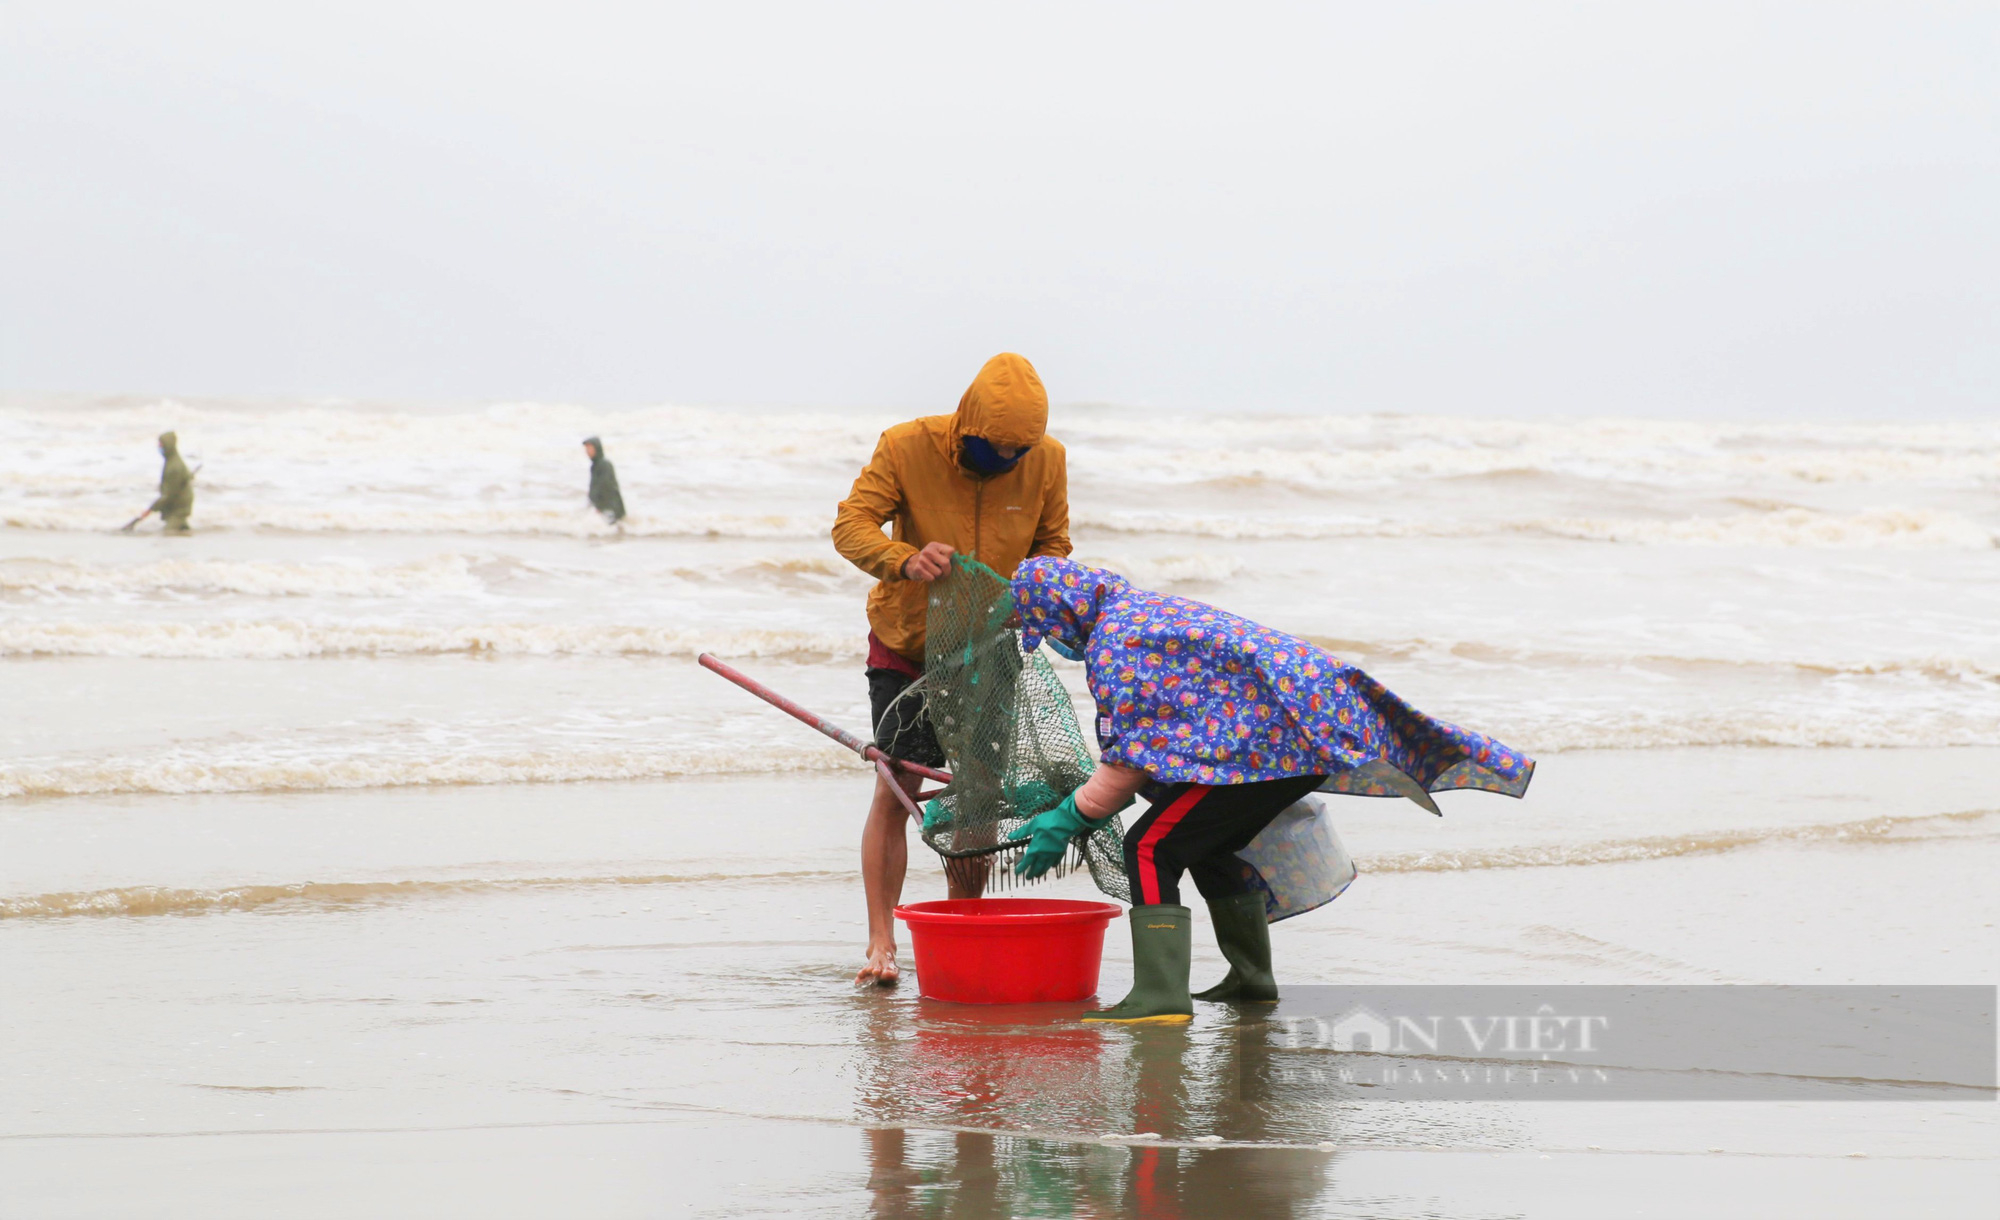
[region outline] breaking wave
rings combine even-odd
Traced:
[[[119,794],[196,794],[665,779],[712,775],[829,772],[866,766],[851,753],[837,747],[804,745],[776,748],[745,746],[653,749],[641,746],[587,749],[466,752],[440,757],[416,756],[385,757],[375,751],[328,757],[229,757],[224,753],[198,759],[177,755],[0,765],[0,799]]]
[[[1757,424],[1629,419],[1510,421],[1428,416],[1111,411],[1052,421],[1050,426],[1077,454],[1074,465],[1090,475],[1111,474],[1144,464],[1147,478],[1280,483],[1314,489],[1417,479],[1459,479],[1528,473],[1663,485],[1748,479],[1796,484],[1907,482],[1976,483],[2000,479],[2000,428],[1989,422],[1910,424]]]
[[[386,624],[317,623],[293,620],[213,620],[196,622],[0,622],[0,657],[57,656],[241,659],[283,659],[330,656],[553,655],[692,657],[704,651],[731,657],[857,658],[865,655],[865,640],[857,635],[778,630],[686,630],[618,625],[511,623],[429,627]]]
[[[288,619],[210,619],[186,622],[127,620],[102,621],[0,621],[0,657],[63,656],[247,659],[280,659],[324,656],[553,655],[692,657],[703,651],[733,657],[848,661],[866,655],[861,633],[766,630],[684,629],[633,625],[520,622],[430,626]],[[1632,666],[1652,668],[1721,667],[1742,672],[1797,673],[1809,676],[1907,676],[1946,682],[2000,683],[2000,660],[1938,655],[1845,660],[1803,652],[1792,655],[1761,647],[1752,656],[1700,649],[1684,653],[1523,647],[1475,641],[1414,637],[1369,640],[1309,635],[1305,638],[1339,656],[1378,663],[1381,658],[1515,665],[1546,670]],[[1165,561],[1155,567],[1155,579],[1171,567],[1178,581],[1224,580],[1232,565]]]
[[[296,563],[242,560],[171,560],[125,564],[42,558],[0,559],[0,595],[82,601],[166,595],[289,598],[335,597],[390,598],[481,593],[489,580],[502,581],[523,577],[550,577],[600,585],[615,581],[664,577],[701,584],[730,583],[769,587],[865,590],[873,580],[838,556],[797,555],[757,557],[710,567],[626,568],[614,575],[573,564],[567,566],[526,562],[517,557],[494,554],[446,553],[407,563],[380,565],[335,561]]]
[[[1072,509],[1072,525],[1079,533],[1158,534],[1237,540],[1428,539],[1539,537],[1611,544],[1846,549],[1990,549],[2000,544],[1995,531],[1961,514],[1936,509],[1885,507],[1842,513],[1794,506],[1720,516],[1471,518],[1403,519],[1372,516]],[[615,529],[568,506],[365,508],[336,511],[279,504],[250,506],[205,501],[195,522],[198,532],[249,531],[313,534],[407,534],[578,538],[825,540],[833,518],[831,502],[824,514],[633,514]],[[110,511],[101,516],[49,505],[0,505],[0,525],[31,530],[105,532],[119,524]]]
[[[834,513],[830,504],[823,516],[704,513],[657,515],[634,513],[614,529],[596,516],[569,506],[518,505],[509,507],[358,507],[335,510],[272,504],[234,504],[211,497],[200,501],[194,523],[198,532],[238,530],[315,534],[377,533],[506,536],[681,538],[820,539],[828,537]],[[98,515],[75,506],[0,504],[0,526],[32,530],[106,532],[121,524],[114,510]]]
[[[1243,573],[1248,565],[1235,557],[1219,554],[1124,556],[1098,551],[1076,557],[1078,561],[1109,569],[1123,575],[1140,587],[1159,590],[1186,585],[1212,584],[1227,581]]]
[[[282,597],[344,596],[393,597],[432,592],[471,592],[481,587],[465,555],[440,555],[424,561],[374,567],[356,563],[280,563],[220,560],[172,560],[120,566],[41,558],[0,559],[0,592],[110,594],[186,593]]]
[[[1522,470],[1636,481],[1680,482],[1703,477],[1778,479],[1802,484],[1895,481],[1966,482],[2000,478],[2000,427],[1989,421],[1857,424],[1716,422],[1604,418],[1514,420],[1415,415],[1227,411],[1205,412],[1057,405],[1050,428],[1072,450],[1079,472],[1128,472],[1148,458],[1147,477],[1298,479],[1351,484],[1413,477],[1452,478]],[[130,449],[142,457],[162,427],[180,431],[184,451],[226,470],[266,456],[310,455],[329,467],[376,472],[446,459],[562,462],[566,470],[579,468],[578,440],[598,432],[611,439],[610,457],[661,460],[677,455],[748,466],[777,458],[850,464],[865,460],[880,431],[910,414],[883,410],[774,410],[675,405],[603,410],[567,404],[517,402],[448,410],[408,404],[342,404],[296,400],[64,399],[13,395],[0,409],[0,451],[50,455],[48,463],[22,462],[24,478],[52,466],[67,473],[44,480],[116,476],[100,455]]]
[[[1496,705],[1488,713],[1465,715],[1459,722],[1491,727],[1510,744],[1534,754],[1589,750],[1637,750],[1708,747],[1815,748],[1916,748],[2000,746],[2000,710],[1990,703],[1932,710],[1891,709],[1859,712],[1822,712],[1798,700],[1785,706],[1746,708],[1719,713],[1655,713],[1609,714],[1596,718],[1559,713],[1544,715],[1513,713],[1505,720],[1498,718],[1510,710]]]
[[[1633,518],[1554,517],[1516,520],[1402,520],[1356,516],[1248,515],[1151,511],[1074,511],[1073,522],[1080,527],[1117,533],[1182,535],[1245,540],[1315,540],[1349,538],[1491,538],[1524,536],[1626,544],[1853,549],[1894,548],[1983,550],[2000,545],[2000,535],[1961,514],[1925,509],[1881,508],[1842,514],[1789,506],[1769,511],[1709,517]]]
[[[1301,637],[1341,657],[1386,657],[1435,661],[1452,658],[1484,664],[1502,664],[1551,669],[1610,666],[1652,668],[1684,666],[1729,668],[1744,671],[1798,671],[1815,676],[1876,676],[1903,675],[1954,682],[2000,682],[2000,661],[1940,655],[1844,660],[1802,653],[1787,656],[1773,648],[1759,646],[1754,655],[1729,655],[1718,649],[1675,653],[1659,651],[1581,650],[1512,646],[1477,641],[1410,637],[1386,640],[1364,640],[1314,635]]]

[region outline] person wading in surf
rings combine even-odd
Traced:
[[[588,497],[590,503],[610,524],[617,525],[627,516],[613,464],[605,456],[601,440],[594,436],[586,439],[582,443],[591,464],[591,470]]]
[[[923,672],[928,583],[948,573],[954,553],[967,554],[1006,576],[1029,557],[1070,554],[1065,450],[1047,431],[1047,395],[1037,372],[1023,356],[1005,352],[986,362],[952,414],[924,417],[887,429],[837,513],[831,536],[839,553],[878,581],[869,594],[867,676],[877,743],[887,754],[937,768],[946,763],[919,696],[897,699]],[[907,813],[879,776],[862,836],[862,872],[869,922],[868,956],[855,981],[889,986],[899,979],[894,916],[907,869]],[[945,867],[951,898],[977,897],[983,890],[986,862],[975,860]],[[916,777],[901,776],[907,792],[917,791]]]
[[[146,510],[120,528],[128,533],[148,515],[158,511],[166,531],[172,533],[187,533],[194,500],[194,476],[178,452],[176,432],[168,431],[158,436],[158,447],[163,459],[158,497]]]

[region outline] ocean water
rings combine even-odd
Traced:
[[[1291,1215],[1492,1214],[1499,1165],[1533,1202],[1536,1159],[1618,1155],[1631,1180],[1789,1199],[1816,1189],[1817,1214],[1862,1214],[1918,1190],[1937,1214],[1987,1214],[1999,1183],[1988,1104],[1779,1108],[1298,1105],[1284,1116],[1250,1114],[1205,1094],[1199,1066],[1231,1018],[1206,1011],[1180,1043],[1049,1033],[1047,1072],[913,992],[851,994],[863,933],[854,855],[871,776],[854,758],[694,665],[709,650],[855,730],[865,727],[863,578],[831,550],[832,509],[894,413],[15,398],[0,406],[0,1013],[0,1180],[37,1183],[27,1214],[89,1214],[114,1196],[75,1192],[121,1138],[217,1139],[216,1165],[302,1147],[297,1174],[330,1173],[327,1209],[362,1198],[325,1132],[448,1134],[490,1161],[501,1130],[559,1130],[608,1164],[602,1214],[652,1211],[663,1147],[738,1126],[819,1150],[704,1185],[730,1214],[926,1214],[928,1181],[970,1215],[1028,1211],[1018,1194],[975,1205],[972,1166],[999,1139],[1031,1140],[1076,1199],[1135,1199],[1144,1158],[1088,1143],[1104,1132],[1171,1128],[1188,1191],[1222,1191],[1245,1170],[1192,1142],[1218,1134],[1247,1154],[1309,1157],[1263,1173]],[[1443,820],[1388,801],[1335,802],[1363,878],[1336,905],[1276,929],[1280,979],[1301,982],[1992,982],[2000,804],[2000,423],[1797,425],[1158,413],[1069,405],[1051,423],[1069,449],[1076,557],[1317,640],[1427,710],[1536,753],[1541,765],[1527,800],[1447,793]],[[199,477],[192,536],[116,532],[154,493],[153,435],[171,427]],[[587,510],[581,437],[602,434],[633,515],[615,530]],[[1397,1157],[1457,1150],[1464,1158],[1412,1188]],[[914,856],[907,899],[943,896],[937,869]],[[616,1143],[618,1123],[656,1124],[666,1145]],[[1112,935],[1104,991],[1123,989],[1125,946]],[[448,1191],[434,1164],[385,1179]],[[184,1162],[168,1178],[199,1194],[216,1181]],[[1199,930],[1197,979],[1220,966]],[[1585,1192],[1574,1214],[1621,1214]]]
[[[0,648],[10,705],[33,711],[0,728],[0,795],[222,791],[637,778],[845,767],[846,760],[690,666],[698,651],[754,662],[830,712],[860,723],[865,579],[828,545],[831,512],[890,415],[663,409],[610,412],[517,404],[470,411],[164,402],[14,406],[0,413]],[[1679,746],[2000,746],[2000,425],[1756,426],[1642,422],[1504,423],[1392,417],[1171,416],[1089,406],[1058,411],[1056,430],[1071,448],[1077,557],[1306,635],[1363,664],[1424,707],[1536,751]],[[152,435],[170,426],[201,471],[194,538],[112,532],[150,499]],[[580,436],[603,432],[633,516],[616,532],[587,510]]]

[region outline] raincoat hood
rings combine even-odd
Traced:
[[[1036,557],[1020,565],[1012,585],[1021,627],[1021,645],[1024,652],[1033,652],[1045,638],[1062,645],[1068,653],[1081,653],[1087,647],[1104,606],[1130,588],[1128,580],[1114,573],[1057,557]]]
[[[177,434],[171,430],[159,435],[158,442],[163,455],[170,458],[178,457],[177,442]]]
[[[605,449],[600,438],[595,435],[584,439],[583,444],[590,446],[595,450],[592,458],[593,462],[604,459],[606,455]]]
[[[1024,356],[1004,352],[988,360],[961,398],[952,426],[953,449],[964,436],[980,436],[996,447],[1004,448],[1033,446],[1042,440],[1047,427],[1048,403],[1045,388],[1034,367]]]

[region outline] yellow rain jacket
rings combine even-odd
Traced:
[[[955,414],[924,417],[887,429],[838,511],[831,535],[840,554],[879,580],[866,601],[870,629],[891,650],[921,665],[926,628],[927,583],[905,579],[900,570],[904,561],[930,542],[942,542],[1009,577],[1026,557],[1070,554],[1064,446],[1045,434],[1048,396],[1033,366],[1022,356],[1004,353],[989,360],[962,397]],[[959,462],[961,437],[981,436],[997,447],[1032,446],[1011,471],[982,478]],[[893,521],[889,538],[880,528]]]

